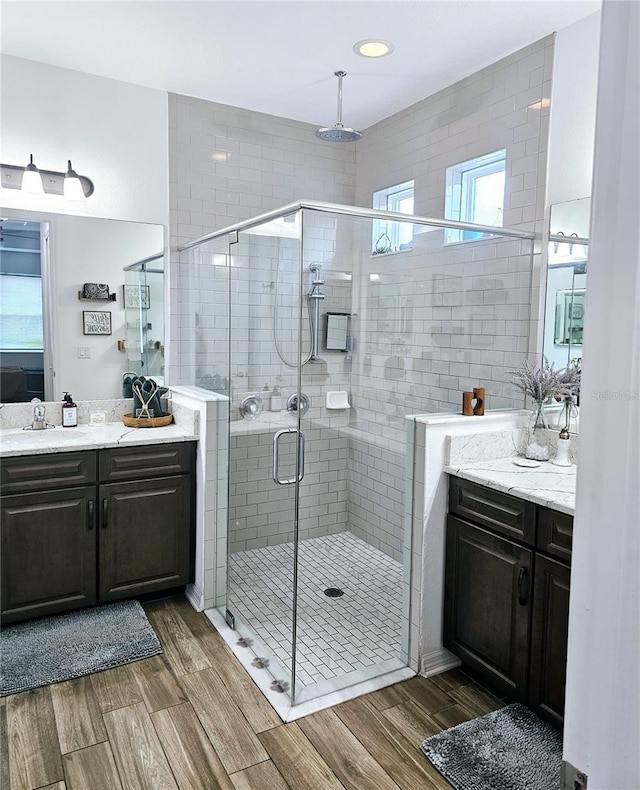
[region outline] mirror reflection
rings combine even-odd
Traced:
[[[547,272],[543,354],[556,370],[572,365],[582,369],[582,352],[586,291],[586,277],[588,257],[588,235],[590,215],[590,197],[551,206],[550,223],[550,239],[547,252]],[[557,424],[569,424],[572,431],[578,432],[578,410],[569,403],[572,409],[571,418],[567,419],[561,408],[557,410]]]
[[[590,212],[590,197],[552,206],[550,214],[550,238],[547,257],[547,277],[543,353],[557,370],[570,364],[582,366],[582,345],[585,309],[587,258],[588,260],[588,235]]]
[[[5,402],[28,401],[35,397],[45,400],[61,401],[64,390],[71,392],[75,400],[121,398],[123,373],[130,371],[162,379],[164,367],[164,226],[124,221],[0,209],[0,401]]]

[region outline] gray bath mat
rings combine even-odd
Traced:
[[[427,739],[421,746],[421,750],[442,775],[458,790],[557,790],[560,786],[560,774],[562,754],[561,734],[523,705],[513,704],[502,709],[461,724]]]
[[[0,637],[0,697],[97,672],[161,653],[160,643],[139,602],[132,600],[93,607],[65,614],[47,617],[3,627]]]

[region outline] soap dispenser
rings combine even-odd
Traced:
[[[557,451],[555,459],[551,462],[556,465],[566,467],[572,466],[572,462],[570,456],[570,434],[566,427],[560,431],[557,443]]]
[[[62,427],[76,427],[78,423],[77,418],[77,406],[73,401],[71,394],[65,391],[64,396],[62,410]]]

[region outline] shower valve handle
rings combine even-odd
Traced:
[[[273,470],[272,475],[274,482],[278,485],[290,485],[302,480],[304,476],[304,459],[305,441],[303,433],[295,428],[286,428],[276,432],[273,438]],[[280,479],[279,475],[279,444],[281,437],[285,434],[298,433],[297,470],[297,477]]]

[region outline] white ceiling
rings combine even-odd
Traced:
[[[343,119],[345,125],[363,129],[517,50],[600,9],[600,0],[330,0],[234,0],[226,2],[215,0],[81,0],[1,0],[1,52],[12,55],[155,88],[320,125],[333,125],[336,119],[337,82],[333,71],[345,69]],[[363,38],[381,38],[392,41],[396,49],[389,57],[373,60],[356,56],[351,47]]]

